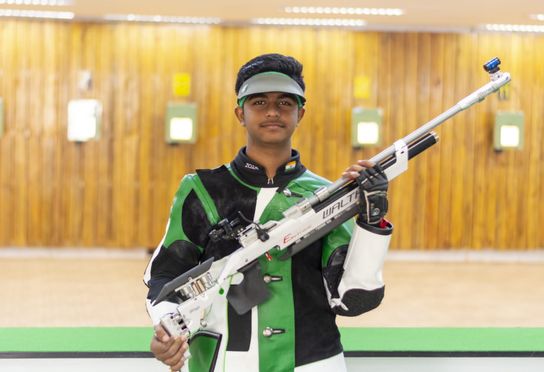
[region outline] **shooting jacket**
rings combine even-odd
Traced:
[[[191,357],[184,368],[191,372],[234,372],[340,371],[345,370],[339,331],[335,322],[336,315],[355,316],[379,306],[385,292],[381,273],[393,226],[386,222],[380,229],[350,220],[285,261],[277,259],[283,252],[269,251],[270,257],[259,257],[260,277],[253,280],[263,280],[271,293],[267,300],[244,314],[238,314],[223,296],[213,304],[206,319],[208,326],[192,338],[190,344]],[[151,304],[164,284],[209,258],[214,257],[214,265],[219,265],[240,246],[236,240],[213,241],[207,236],[219,220],[236,218],[239,211],[250,220],[263,222],[282,219],[282,212],[299,201],[301,197],[310,197],[313,191],[330,182],[305,169],[297,152],[293,150],[291,159],[277,170],[275,179],[268,179],[262,166],[249,159],[243,147],[231,163],[212,170],[200,170],[184,177],[175,196],[165,234],[148,265],[144,280],[149,289],[147,300],[148,311],[155,325],[165,314],[176,311],[176,303],[165,301],[153,306]],[[231,288],[238,284],[233,280]]]

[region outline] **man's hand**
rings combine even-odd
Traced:
[[[184,336],[174,338],[169,336],[162,326],[159,324],[154,327],[155,332],[150,345],[150,350],[158,360],[169,366],[172,371],[179,371],[184,364],[185,361],[184,354],[188,349],[189,346],[187,340]]]
[[[360,187],[359,206],[360,204],[360,214],[359,218],[366,224],[374,225],[379,224],[387,212],[388,208],[387,192],[388,188],[388,182],[387,177],[381,168],[366,160],[359,160],[357,163],[352,165],[343,173],[343,177],[356,180]]]
[[[359,177],[361,171],[368,168],[372,168],[375,164],[373,162],[366,160],[358,160],[356,164],[354,164],[349,167],[342,173],[342,177],[349,179],[355,179]]]

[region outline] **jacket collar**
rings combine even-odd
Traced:
[[[277,168],[275,177],[273,179],[269,179],[263,166],[249,158],[246,153],[246,147],[242,147],[239,151],[237,155],[231,163],[231,167],[240,178],[245,182],[251,185],[259,187],[276,187],[283,188],[292,180],[302,174],[306,169],[300,161],[300,156],[297,150],[292,150],[291,158],[288,161]]]

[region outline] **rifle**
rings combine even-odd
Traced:
[[[220,261],[212,269],[213,258],[209,259],[164,285],[153,305],[169,298],[175,297],[179,304],[175,313],[166,315],[161,319],[161,323],[167,332],[172,336],[186,335],[190,337],[199,330],[206,328],[206,311],[219,296],[223,296],[228,288],[227,299],[237,312],[242,314],[248,311],[254,306],[264,302],[268,296],[268,289],[259,275],[258,258],[274,249],[284,252],[279,259],[287,259],[353,217],[358,213],[359,188],[356,181],[341,178],[331,184],[317,189],[310,198],[305,198],[283,212],[283,218],[278,221],[272,220],[262,224],[251,221],[245,228],[227,220],[220,221],[218,228],[209,234],[212,239],[230,238],[237,239],[241,247]],[[491,81],[459,101],[458,103],[370,159],[374,163],[380,165],[390,181],[408,169],[408,161],[438,142],[438,136],[431,130],[451,117],[479,102],[502,87],[510,81],[510,73],[500,71],[500,59],[494,58],[483,65],[485,71],[489,73]],[[238,273],[244,274],[244,278],[240,285],[230,286],[231,278]]]

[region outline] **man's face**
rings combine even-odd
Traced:
[[[279,92],[271,92],[269,93],[260,93],[249,96],[244,103],[243,108],[237,107],[235,113],[240,122],[246,127],[248,134],[248,142],[252,142],[265,145],[271,145],[275,144],[280,145],[288,143],[298,123],[302,118],[304,114],[304,108],[299,108],[296,99],[293,95]]]

